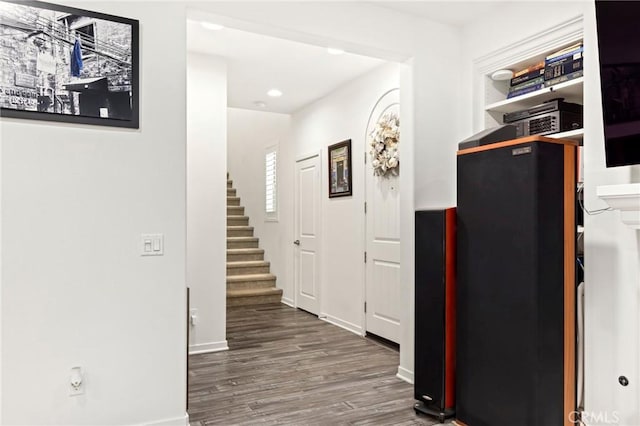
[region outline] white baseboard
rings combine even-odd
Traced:
[[[281,299],[281,303],[282,303],[289,306],[293,308],[295,308],[295,305],[293,300],[288,298],[282,297]]]
[[[365,334],[363,328],[357,325],[340,319],[324,313],[319,313],[318,318],[322,320],[342,328],[356,334],[360,336],[364,336]]]
[[[396,375],[396,377],[411,384],[414,384],[414,372],[406,369],[400,366],[398,366],[398,371]]]
[[[143,423],[142,425],[147,426],[189,426],[189,417],[187,413],[182,416],[168,419],[164,419],[147,423]]]
[[[228,344],[226,340],[225,341],[190,345],[189,348],[189,355],[201,354],[222,351],[229,349]]]

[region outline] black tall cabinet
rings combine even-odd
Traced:
[[[552,426],[569,425],[569,414],[575,407],[575,142],[539,137],[529,137],[459,151],[457,159],[457,349],[456,412],[458,420],[470,426]]]

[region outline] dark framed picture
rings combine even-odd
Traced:
[[[329,198],[345,196],[352,196],[352,173],[351,150],[351,140],[345,140],[328,147],[329,181]]]
[[[0,0],[0,116],[19,118],[133,128],[139,128],[139,71],[138,66],[139,24],[137,20],[120,17],[37,1]]]

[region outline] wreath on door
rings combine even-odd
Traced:
[[[386,177],[399,176],[399,154],[400,130],[399,107],[399,88],[392,88],[386,92],[376,101],[370,113],[365,135],[374,176]]]
[[[373,130],[370,134],[370,153],[374,175],[379,176],[386,176],[390,174],[396,176],[398,175],[399,167],[399,161],[400,121],[398,115],[393,112],[387,112],[379,118]]]

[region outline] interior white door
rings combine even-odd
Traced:
[[[320,208],[320,155],[316,155],[296,162],[295,199],[295,273],[296,307],[317,315],[319,312],[319,254]]]
[[[367,153],[366,176],[365,180],[366,188],[366,308],[366,331],[397,343],[400,341],[400,313],[402,309],[400,299],[400,198],[399,176],[374,176],[369,153]],[[371,115],[368,128],[367,141],[369,133],[381,117],[390,112],[399,114],[399,90],[395,89],[386,93],[378,102]]]

